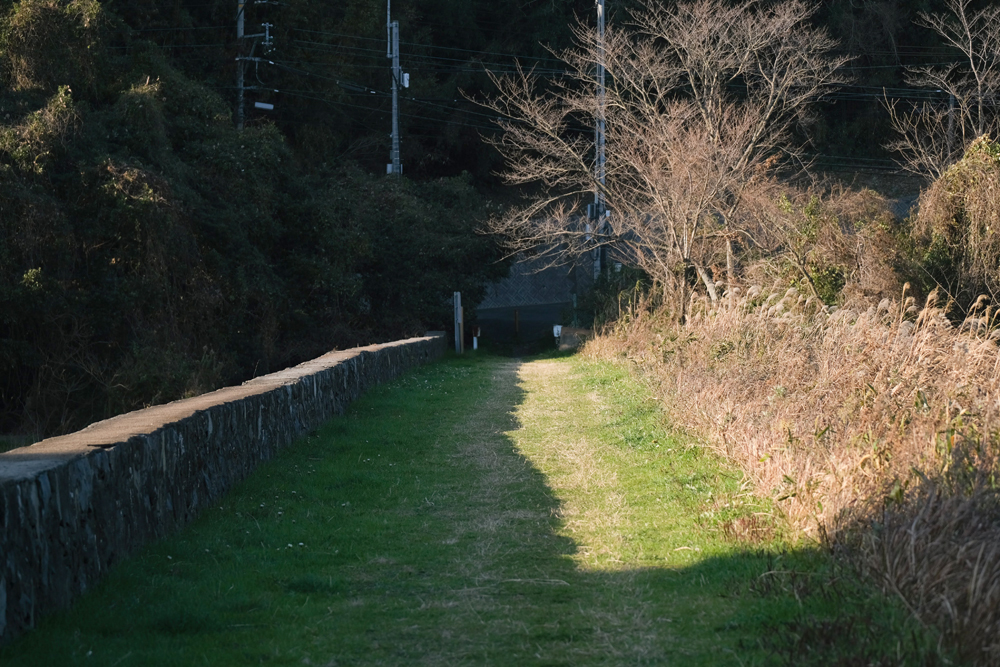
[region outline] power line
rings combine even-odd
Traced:
[[[401,41],[400,45],[413,46],[436,50],[441,50],[463,52],[487,55],[491,55],[514,58],[554,62],[563,62],[557,58],[529,56],[499,52],[468,49],[463,48],[432,45]],[[294,31],[313,34],[319,34],[349,38],[366,41],[381,41],[374,38],[361,37],[339,33],[320,31],[301,29],[294,29]]]
[[[407,60],[412,61],[413,71],[447,74],[481,72],[488,69],[500,73],[514,73],[520,65],[516,62],[499,62],[472,57],[448,57],[437,53],[465,54],[539,63],[556,63],[562,61],[553,58],[397,41],[398,44],[434,53],[407,53]],[[945,100],[942,91],[909,87],[888,87],[854,84],[840,84],[823,96],[826,100],[836,102],[868,102],[887,99],[912,103]],[[409,102],[449,112],[436,117],[413,113],[398,113],[402,118],[450,124],[493,132],[498,128],[475,119],[503,120],[494,115],[460,108],[458,99],[429,99],[412,96],[401,98]],[[291,38],[288,43],[295,49],[342,56],[363,61],[381,59],[386,52],[362,45],[379,39],[326,31],[292,28],[291,32],[356,40],[359,46]],[[333,63],[302,60],[274,61],[263,61],[287,72],[333,82],[345,89],[348,95],[383,98],[390,94],[334,75],[300,68],[294,65],[312,65],[325,68],[382,69],[385,64],[369,64],[365,62]],[[829,166],[858,167],[890,169],[891,160],[842,156],[816,155],[816,161]],[[318,96],[316,91],[296,91],[278,90],[280,94],[381,114],[386,110]],[[911,59],[922,55],[939,57],[953,50],[942,48],[902,47],[896,52],[871,52],[867,54],[901,55]],[[176,34],[191,31],[218,30],[226,26],[193,26],[138,29],[132,32]],[[898,63],[889,65],[845,65],[847,70],[902,70],[915,66]],[[163,49],[217,48],[231,46],[226,43],[158,44]],[[533,71],[541,77],[567,76],[567,70],[540,66]],[[919,65],[932,67],[954,65],[961,61],[923,63]],[[129,50],[136,46],[106,47],[110,50]],[[398,75],[392,79],[398,85]]]
[[[328,44],[323,42],[317,42],[306,40],[292,40],[292,43],[300,48],[317,50],[327,53],[335,53],[339,51],[346,51],[364,54],[370,54],[369,57],[375,58],[384,55],[380,50],[367,48]],[[446,62],[467,65],[476,60],[451,58],[440,56],[407,53],[408,61],[417,61]],[[478,61],[484,69],[488,66],[497,70],[504,70],[508,72],[517,72],[515,63],[496,63],[484,61]],[[534,72],[539,74],[560,75],[565,74],[565,70],[534,68]],[[301,45],[309,45],[305,48]]]
[[[389,93],[378,91],[364,85],[299,69],[288,66],[281,61],[268,61],[269,63],[286,70],[326,80],[330,80],[356,94],[367,94],[388,97]],[[451,110],[459,110],[455,107],[441,102],[449,102],[455,105],[464,102],[457,99],[435,99],[421,98],[414,96],[406,96],[401,99],[413,102]],[[498,118],[494,115],[478,112],[463,110],[462,113],[485,117],[492,120]],[[463,101],[473,104],[471,101]]]
[[[324,97],[317,96],[314,91],[291,91],[278,89],[278,94],[285,95],[318,101],[333,105],[343,106],[381,113],[388,113],[388,111],[341,101]],[[462,121],[449,120],[444,122],[486,130],[495,131],[497,127],[483,124],[473,123]],[[438,123],[442,122],[442,118],[437,118],[410,113],[400,112],[400,116],[415,119],[432,121]]]
[[[179,27],[149,28],[144,28],[140,29],[130,28],[130,31],[134,33],[179,31],[200,30],[228,30],[230,26],[221,25],[219,26],[201,26]]]
[[[353,62],[333,62],[309,60],[283,60],[282,62],[291,65],[313,65],[349,69],[385,69],[385,64],[372,65]],[[464,67],[446,66],[438,67],[417,65],[408,67],[408,71],[415,72],[454,73],[481,73],[486,71],[485,67]],[[512,67],[508,70],[490,70],[502,73],[515,73],[516,69]]]
[[[163,45],[153,43],[158,48],[197,48],[220,47],[225,47],[230,44],[222,43],[196,44],[175,44]],[[109,46],[105,49],[112,50],[133,50],[143,47],[129,46]]]

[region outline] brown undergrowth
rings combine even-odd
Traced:
[[[1000,664],[1000,517],[996,497],[1000,437],[997,414],[1000,404],[997,311],[980,299],[960,326],[950,322],[934,293],[920,306],[904,291],[897,300],[835,308],[792,290],[752,287],[730,308],[711,312],[706,302],[683,327],[656,309],[637,307],[584,349],[588,355],[625,358],[635,363],[654,381],[674,422],[703,436],[709,445],[740,465],[759,493],[771,495],[789,522],[809,536],[839,550],[891,592],[898,593],[921,622],[935,626],[972,664]]]

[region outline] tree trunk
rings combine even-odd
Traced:
[[[680,280],[680,290],[679,288],[680,298],[679,321],[682,326],[687,323],[687,304],[688,298],[687,291],[686,268],[686,263],[682,265],[679,278]]]
[[[729,291],[729,309],[731,310],[736,307],[736,292],[734,291],[736,287],[736,255],[733,251],[733,239],[730,237],[726,239],[726,287]]]
[[[806,263],[804,258],[800,258],[797,254],[793,252],[788,253],[796,267],[805,279],[813,296],[822,302],[812,277],[806,267]]]
[[[718,299],[718,295],[714,283],[706,270],[699,263],[694,263],[695,270],[705,286],[713,304],[717,303]]]

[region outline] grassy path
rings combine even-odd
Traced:
[[[591,665],[936,664],[926,640],[906,626],[897,610],[839,576],[818,553],[786,548],[769,523],[767,506],[751,498],[732,471],[665,431],[658,411],[641,387],[616,367],[566,358],[529,361],[467,357],[428,367],[357,402],[351,410],[269,463],[181,534],[144,550],[117,569],[69,612],[48,618],[39,629],[0,650],[3,667],[38,665]]]

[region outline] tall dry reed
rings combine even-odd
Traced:
[[[934,294],[920,308],[904,290],[899,299],[833,309],[792,289],[768,291],[755,286],[739,297],[736,307],[712,312],[708,303],[696,303],[685,326],[655,310],[636,307],[585,348],[588,354],[624,357],[639,365],[658,387],[668,412],[676,424],[702,435],[708,444],[739,465],[761,494],[770,495],[791,524],[816,539],[841,547],[889,590],[899,593],[921,621],[937,624],[975,664],[1000,664],[1000,527],[995,510],[1000,384],[996,321],[998,313],[980,299],[960,327],[950,322]]]

